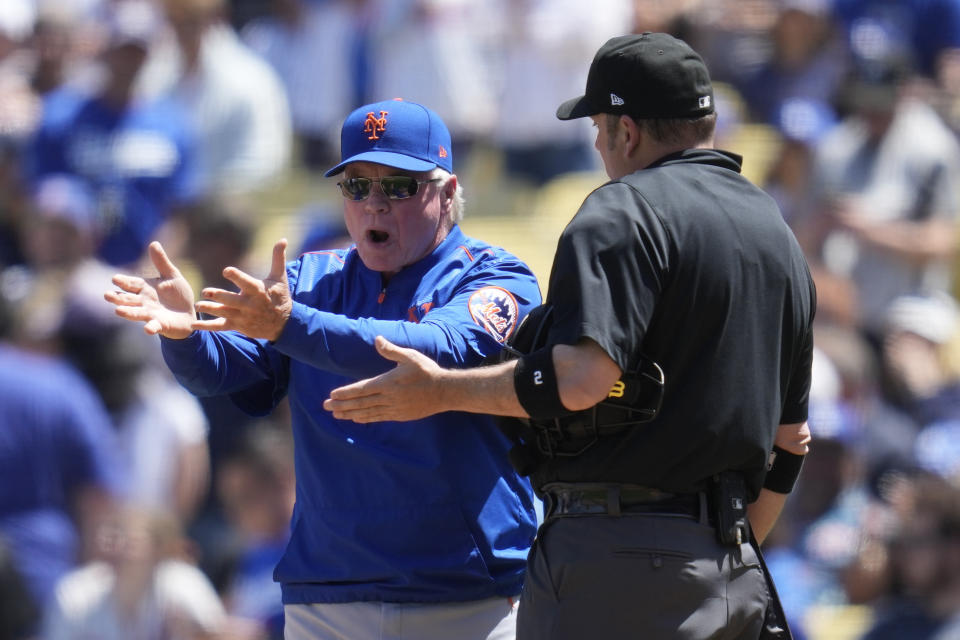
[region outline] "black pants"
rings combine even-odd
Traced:
[[[721,547],[711,526],[690,517],[625,513],[619,516],[599,515],[554,517],[543,524],[529,558],[527,575],[518,613],[517,640],[580,640],[598,638],[606,640],[635,639],[651,640],[758,639],[770,595],[756,554],[749,544]]]

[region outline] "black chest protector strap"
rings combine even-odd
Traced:
[[[636,369],[625,373],[612,387],[606,399],[589,409],[557,418],[537,420],[513,418],[498,418],[499,428],[515,443],[509,455],[514,468],[522,475],[530,475],[544,459],[579,456],[602,438],[615,436],[636,425],[653,419],[659,410],[664,388],[664,373],[656,362],[642,357]],[[552,307],[543,304],[529,313],[500,353],[491,360],[500,363],[545,348],[552,318]]]

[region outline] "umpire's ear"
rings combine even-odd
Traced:
[[[645,132],[633,118],[627,115],[621,115],[618,120],[617,127],[617,135],[622,136],[624,141],[624,158],[628,159],[634,156],[644,142]]]

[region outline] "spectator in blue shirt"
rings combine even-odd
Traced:
[[[92,529],[98,518],[111,504],[119,484],[113,428],[106,411],[96,393],[81,375],[59,359],[27,351],[13,344],[8,338],[6,328],[12,325],[12,314],[4,297],[0,295],[0,538],[4,539],[16,569],[24,578],[30,594],[38,608],[45,606],[57,580],[77,563],[90,548]]]
[[[194,200],[201,183],[195,164],[196,143],[185,114],[174,103],[164,100],[137,100],[134,93],[134,83],[148,53],[151,38],[160,25],[150,5],[140,0],[127,0],[114,5],[108,23],[108,43],[101,57],[105,77],[102,86],[91,92],[67,85],[48,94],[44,99],[42,120],[26,149],[27,178],[35,181],[53,172],[74,175],[84,180],[95,194],[102,236],[98,255],[111,265],[131,264],[141,257],[147,245],[182,206]]]

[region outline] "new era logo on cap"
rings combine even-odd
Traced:
[[[624,105],[624,100],[612,92],[610,95],[611,105],[614,106],[619,106]]]
[[[699,108],[704,109],[708,109],[711,105],[711,97],[708,95],[699,97],[698,104]]]

